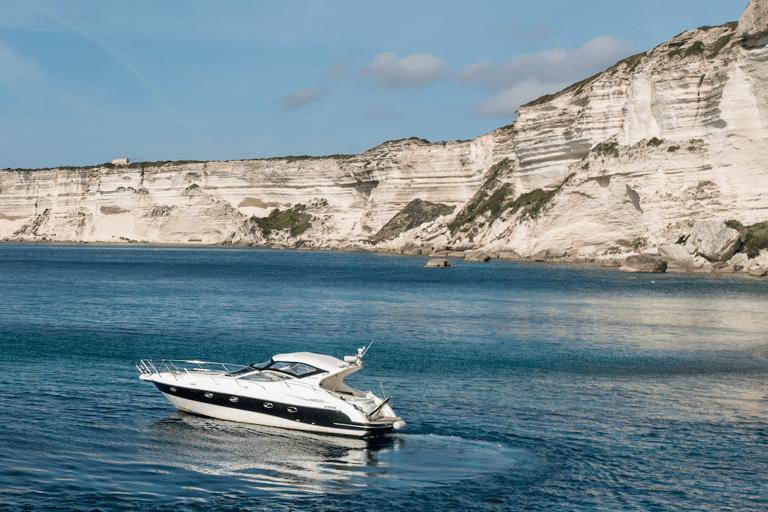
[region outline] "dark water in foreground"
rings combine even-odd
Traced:
[[[0,413],[0,510],[409,510],[765,510],[768,492],[768,282],[740,278],[677,274],[628,275],[609,269],[495,261],[484,265],[456,261],[450,269],[423,269],[426,258],[344,253],[282,252],[250,249],[126,247],[4,244],[0,246]],[[393,408],[408,422],[406,429],[379,444],[294,433],[189,416],[176,411],[153,386],[139,381],[133,363],[140,358],[189,358],[237,363],[263,361],[275,353],[308,350],[343,357],[372,339],[376,341],[352,384],[391,395]]]

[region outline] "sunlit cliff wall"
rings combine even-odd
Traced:
[[[469,141],[431,143],[418,139],[387,142],[359,156],[238,161],[0,171],[0,240],[96,241],[109,242],[282,244],[312,247],[373,248],[367,241],[414,199],[453,206],[454,212],[376,245],[378,250],[476,248],[532,256],[539,253],[600,255],[625,247],[652,247],[689,231],[694,221],[735,219],[747,224],[768,219],[768,0],[753,0],[738,23],[687,31],[647,52],[622,61],[605,72],[520,108],[516,123]],[[276,209],[284,211],[300,204],[311,218],[310,226],[296,235],[285,229],[267,233],[255,228],[255,221]],[[529,195],[545,199],[533,209],[518,204]]]

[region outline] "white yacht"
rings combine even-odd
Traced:
[[[356,437],[372,437],[382,435],[404,427],[405,422],[397,416],[389,405],[389,398],[379,398],[372,393],[353,389],[344,382],[344,378],[362,368],[362,359],[367,349],[361,347],[355,356],[348,356],[341,360],[330,356],[306,352],[275,355],[272,359],[264,363],[245,366],[201,361],[143,360],[136,364],[141,373],[140,379],[152,383],[180,410],[194,414],[227,420],[315,432]]]

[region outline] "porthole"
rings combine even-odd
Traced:
[[[295,407],[292,406],[287,408],[288,412],[293,413],[299,412],[297,411],[299,410]]]
[[[205,397],[210,399],[211,398],[213,397],[213,393],[209,392],[206,392],[205,395]]]
[[[263,407],[269,409],[273,408],[273,404],[269,402],[265,402],[263,405]]]
[[[239,398],[234,396],[232,396],[228,399],[231,400],[229,401],[234,403],[239,401]]]
[[[169,388],[171,392],[175,392],[178,390],[174,387],[171,387]]]

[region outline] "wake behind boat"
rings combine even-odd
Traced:
[[[348,386],[344,381],[345,377],[360,370],[366,349],[360,348],[355,356],[347,356],[343,361],[332,356],[303,352],[276,355],[266,362],[247,366],[197,361],[160,360],[142,360],[137,364],[141,380],[152,382],[179,410],[199,415],[234,421],[323,433],[357,437],[373,437],[388,433],[405,425],[388,404],[389,398],[379,398],[369,391],[361,391]]]

